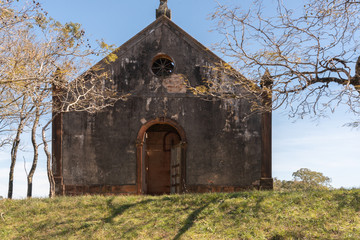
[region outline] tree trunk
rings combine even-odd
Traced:
[[[11,163],[9,175],[8,196],[9,199],[12,199],[13,193],[13,188],[14,170],[17,158],[17,154],[20,143],[20,139],[21,135],[26,123],[26,121],[29,115],[32,111],[33,107],[27,111],[27,97],[28,96],[24,95],[22,101],[21,110],[20,108],[19,115],[20,121],[17,130],[16,135],[13,141],[11,152]]]
[[[51,154],[48,149],[48,144],[46,138],[46,130],[47,128],[54,118],[53,116],[53,119],[46,124],[42,129],[42,139],[44,146],[44,151],[46,155],[47,159],[47,173],[50,186],[49,194],[49,198],[53,198],[55,195],[55,182],[52,170],[51,158]]]
[[[13,188],[14,170],[17,158],[17,154],[20,143],[20,137],[22,132],[25,125],[25,118],[21,116],[20,121],[17,130],[16,136],[14,140],[13,141],[11,152],[11,162],[9,176],[8,194],[8,198],[11,199],[12,199],[13,193]]]
[[[27,195],[28,196],[26,197],[31,198],[32,194],[32,179],[29,179],[28,177]]]
[[[36,132],[39,121],[40,116],[39,109],[37,108],[35,113],[35,117],[31,133],[31,138],[33,149],[33,159],[32,166],[29,173],[27,177],[28,184],[27,193],[27,197],[30,198],[32,197],[32,188],[33,176],[37,166],[38,158],[38,146],[36,140]]]

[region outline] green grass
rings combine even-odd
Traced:
[[[0,239],[273,239],[360,239],[360,190],[334,190],[332,191],[286,192],[276,192],[260,191],[223,194],[196,194],[155,196],[107,196],[58,197],[54,199],[48,199],[0,200],[0,213],[4,216],[0,220]]]

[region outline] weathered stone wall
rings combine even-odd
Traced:
[[[113,107],[103,112],[92,115],[84,113],[71,113],[63,115],[62,172],[65,185],[131,185],[136,184],[136,140],[138,132],[143,124],[151,120],[162,117],[174,120],[185,130],[187,143],[186,154],[186,184],[190,186],[206,185],[248,187],[261,177],[261,120],[260,115],[254,115],[243,122],[244,117],[249,113],[250,105],[244,100],[206,100],[194,95],[185,88],[185,79],[195,86],[203,83],[206,73],[219,59],[197,44],[195,40],[174,28],[165,22],[158,21],[152,28],[142,32],[123,46],[117,51],[118,59],[106,68],[110,72],[119,92],[131,94],[128,100],[119,102]],[[152,60],[159,53],[165,54],[171,57],[175,64],[174,73],[166,78],[155,76],[151,70]]]

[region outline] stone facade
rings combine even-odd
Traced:
[[[186,82],[193,86],[198,86],[213,75],[212,71],[221,60],[215,55],[176,25],[167,16],[160,16],[150,25],[127,42],[114,52],[118,59],[113,63],[99,62],[110,73],[116,88],[120,94],[130,94],[127,100],[117,102],[115,106],[95,114],[81,113],[65,113],[56,118],[53,125],[53,165],[57,195],[97,194],[150,194],[196,192],[230,192],[244,189],[259,188],[272,189],[271,166],[271,113],[255,114],[245,119],[251,107],[246,99],[231,100],[219,99],[205,99],[194,94],[186,88]],[[159,73],[154,65],[157,60],[160,66],[165,61],[159,69],[164,72]]]

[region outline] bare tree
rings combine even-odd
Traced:
[[[37,139],[36,137],[37,129],[41,115],[40,109],[36,106],[35,105],[35,109],[33,119],[33,123],[31,131],[31,139],[33,150],[33,159],[31,168],[28,174],[27,175],[27,180],[28,184],[27,189],[27,197],[32,197],[33,177],[37,166],[39,154],[38,147]]]
[[[340,104],[347,104],[352,111],[359,113],[360,71],[359,42],[360,30],[360,2],[353,0],[335,0],[319,1],[313,0],[295,1],[274,0],[270,1],[254,0],[241,3],[244,7],[219,5],[212,18],[217,24],[216,29],[222,34],[223,40],[214,47],[229,61],[231,66],[225,65],[219,67],[233,75],[236,80],[224,82],[213,81],[209,84],[213,89],[204,91],[206,95],[210,91],[214,96],[223,97],[241,97],[232,90],[234,85],[240,85],[246,88],[252,97],[271,93],[273,100],[272,109],[276,109],[283,105],[289,107],[292,113],[302,115],[313,113],[320,115],[329,108],[333,110]],[[265,74],[271,82],[268,87],[260,88],[260,82]],[[270,109],[260,105],[254,108],[269,111]]]
[[[49,191],[49,197],[52,198],[55,196],[55,182],[52,169],[52,161],[51,163],[52,157],[48,147],[48,141],[46,137],[46,132],[48,128],[48,127],[54,119],[53,117],[52,120],[47,123],[42,129],[42,140],[44,144],[44,151],[46,155],[47,164],[46,162],[47,168],[47,173],[50,186]]]
[[[45,121],[45,126],[41,128],[42,141],[47,158],[48,172],[51,188],[54,184],[51,169],[51,155],[47,149],[46,130],[54,118],[49,116],[53,113],[54,117],[63,112],[78,111],[85,111],[93,113],[113,104],[124,97],[118,95],[108,77],[108,73],[97,65],[84,74],[80,74],[92,65],[91,56],[109,52],[112,48],[103,42],[95,51],[89,44],[84,32],[79,24],[71,23],[62,24],[49,17],[37,1],[31,1],[24,5],[17,1],[9,0],[0,2],[0,117],[1,121],[14,118],[19,119],[17,125],[11,152],[11,164],[9,178],[9,188],[8,197],[12,198],[14,169],[22,132],[27,126],[31,126],[31,139],[34,153],[32,167],[27,175],[28,185],[27,197],[32,197],[32,181],[38,161],[39,145],[36,138],[39,125]],[[111,53],[106,60],[111,61],[115,60]],[[53,99],[57,99],[57,104],[53,103]],[[51,196],[54,190],[50,190]]]
[[[11,162],[9,174],[8,194],[8,198],[11,199],[13,195],[13,191],[14,171],[17,158],[17,154],[19,149],[21,139],[21,135],[23,132],[25,127],[28,120],[31,115],[33,109],[32,107],[28,108],[28,99],[29,99],[27,95],[24,95],[20,104],[19,109],[19,110],[15,112],[18,114],[18,118],[17,127],[15,132],[15,136],[12,141],[11,154]]]

